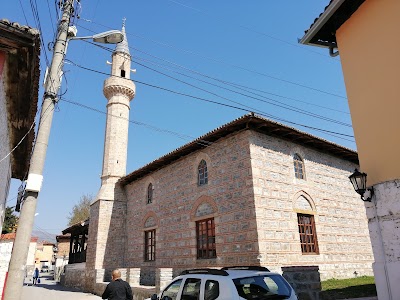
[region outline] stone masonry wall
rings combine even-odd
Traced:
[[[61,280],[60,283],[64,286],[73,287],[77,289],[82,290],[84,289],[85,279],[85,263],[79,263],[75,264],[69,264],[65,266],[65,273],[61,276]]]
[[[320,267],[321,279],[353,277],[355,271],[360,275],[373,275],[371,266],[373,259],[364,204],[360,199],[359,195],[355,193],[348,178],[357,166],[351,163],[287,141],[252,132],[251,141],[251,158],[258,230],[261,263],[273,269],[279,270],[278,266],[299,266],[316,265]],[[319,250],[319,255],[302,254],[298,230],[297,213],[302,213],[314,215]],[[303,158],[305,169],[305,180],[295,178],[293,160],[293,156],[296,152]]]
[[[126,267],[141,267],[141,278],[154,277],[155,272],[155,268],[173,268],[176,275],[181,269],[197,267],[215,267],[227,265],[257,264],[258,249],[250,163],[249,145],[248,140],[249,132],[243,132],[224,139],[200,151],[196,152],[141,179],[126,186],[127,202],[127,232]],[[215,217],[217,258],[213,259],[196,259],[196,220]],[[149,229],[156,229],[156,260],[151,262],[144,262],[144,231]],[[208,169],[208,184],[199,187],[197,183],[197,167],[202,159],[206,160]],[[146,194],[149,183],[153,184],[153,200],[152,204],[146,204]],[[142,284],[155,285],[154,278],[151,282],[142,282]]]
[[[140,268],[141,285],[155,285],[156,268],[173,268],[173,276],[186,268],[219,267],[233,265],[263,265],[281,273],[281,266],[319,266],[322,279],[334,277],[352,277],[355,270],[360,275],[371,275],[372,253],[369,238],[364,206],[347,178],[356,166],[348,162],[290,142],[251,131],[243,131],[221,139],[205,149],[193,153],[126,186],[127,210],[125,261],[124,268]],[[196,259],[196,221],[214,216],[216,231],[217,259]],[[304,256],[301,251],[297,220],[297,213],[314,214],[320,254]],[[148,262],[144,261],[144,231],[156,229],[156,260]],[[293,153],[299,153],[305,163],[306,180],[294,179]],[[208,184],[199,187],[197,183],[197,167],[203,158],[208,164]],[[153,186],[153,202],[147,205],[147,188],[150,182]]]
[[[319,270],[318,266],[309,266],[307,267],[282,267],[283,276],[290,284],[293,288],[299,300],[320,300],[321,284]]]

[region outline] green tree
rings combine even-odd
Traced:
[[[17,225],[19,219],[14,213],[14,209],[11,207],[6,207],[5,218],[3,224],[2,230],[2,234],[11,233],[16,231]]]
[[[90,212],[90,204],[93,200],[93,195],[89,194],[88,194],[81,196],[80,201],[76,204],[74,206],[68,217],[68,225],[70,226],[82,221],[84,221],[89,218]]]

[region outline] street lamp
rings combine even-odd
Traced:
[[[38,131],[30,162],[29,172],[24,195],[24,202],[21,208],[19,222],[9,265],[8,280],[3,293],[4,299],[21,299],[22,289],[25,274],[24,272],[34,220],[38,198],[41,188],[43,177],[43,171],[55,105],[58,101],[58,94],[61,83],[61,77],[68,41],[72,39],[91,39],[95,42],[108,43],[118,43],[123,41],[124,36],[121,32],[113,30],[88,37],[76,38],[76,28],[64,26],[70,23],[71,16],[75,0],[63,0],[63,12],[59,24],[55,42],[52,60],[45,84],[44,99],[43,99]]]
[[[364,201],[371,202],[371,199],[374,193],[373,187],[369,188],[366,187],[367,175],[366,173],[362,173],[357,170],[356,168],[353,174],[349,176],[349,179],[353,186],[353,187],[358,194],[360,194],[362,200]]]
[[[77,28],[74,26],[70,26],[68,29],[68,40],[79,40],[92,39],[94,43],[95,42],[97,43],[116,44],[122,42],[124,38],[124,36],[122,32],[118,30],[112,30],[96,34],[92,36],[76,37],[77,32]]]

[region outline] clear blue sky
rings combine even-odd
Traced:
[[[126,29],[133,59],[132,67],[138,70],[130,78],[149,84],[235,106],[248,106],[247,110],[259,111],[292,122],[353,136],[351,124],[340,61],[340,57],[329,58],[328,50],[299,45],[297,40],[323,10],[328,1],[267,1],[263,0],[241,1],[148,0],[144,1],[121,0],[117,1],[81,0],[80,19],[75,19],[79,37],[122,27],[122,18],[127,17]],[[61,100],[55,112],[46,161],[43,186],[39,199],[34,229],[56,234],[66,227],[68,214],[83,194],[96,194],[100,185],[104,137],[105,115]],[[137,95],[131,103],[130,119],[150,126],[130,124],[127,174],[199,136],[246,113],[240,110],[200,101],[137,83]],[[86,105],[102,112],[106,112],[106,100],[102,93],[102,85],[107,76],[65,64],[62,90],[64,99]],[[20,0],[3,2],[0,17],[34,27],[38,26],[33,16],[31,4],[36,2],[45,46],[52,42],[57,15],[54,0]],[[109,52],[82,41],[70,41],[67,58],[77,64],[109,74],[111,68],[105,62],[112,59]],[[308,128],[283,122],[299,129],[355,150],[354,138],[349,137],[341,138]],[[275,106],[262,101],[287,105],[334,120],[334,123]],[[233,92],[187,77],[182,73],[230,89],[236,89],[221,81],[243,85],[248,90]],[[13,180],[8,205],[14,205],[19,181]],[[51,59],[51,52],[42,48],[41,71],[43,76],[46,65],[44,51]],[[146,68],[139,63],[193,85],[187,85]],[[184,139],[161,131],[167,130],[192,137]],[[217,82],[198,73],[222,80]],[[262,99],[257,100],[239,93]],[[41,88],[39,99],[44,95]],[[151,125],[161,130],[150,129]],[[256,96],[248,91],[262,95]]]

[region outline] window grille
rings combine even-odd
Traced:
[[[319,253],[316,230],[315,228],[314,215],[299,214],[297,215],[298,221],[298,225],[300,237],[301,248],[303,254],[319,254]]]
[[[145,231],[145,251],[144,255],[145,257],[145,261],[154,261],[155,259],[155,239],[156,231],[155,229],[153,230]]]
[[[295,177],[298,179],[305,179],[305,173],[304,162],[301,157],[297,154],[295,154],[293,158],[294,167]]]
[[[148,186],[147,191],[147,204],[148,204],[152,203],[153,197],[153,186],[151,182]]]
[[[204,185],[208,183],[208,175],[207,164],[205,160],[201,160],[201,161],[198,167],[198,185]]]
[[[216,254],[215,231],[215,227],[214,218],[210,218],[196,222],[197,242],[197,258],[200,259],[216,258]]]

